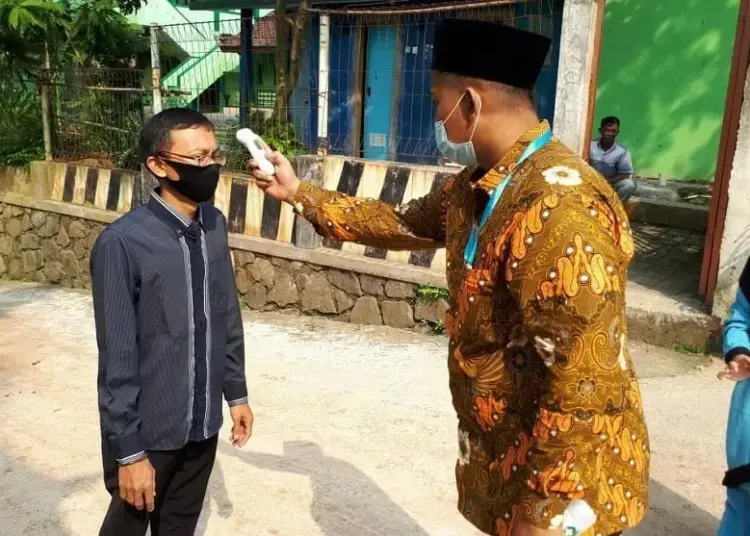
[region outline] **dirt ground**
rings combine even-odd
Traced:
[[[478,534],[456,513],[453,474],[456,452],[456,420],[448,396],[445,339],[382,328],[364,328],[312,318],[277,315],[247,315],[245,326],[248,374],[256,425],[253,440],[241,451],[234,450],[226,440],[230,429],[225,425],[200,527],[199,535],[474,536]],[[96,534],[108,501],[101,479],[98,422],[95,394],[96,350],[89,294],[56,288],[8,284],[0,285],[0,397],[0,535],[64,536]],[[652,443],[652,508],[647,522],[631,534],[643,536],[706,536],[714,533],[723,504],[724,429],[731,386],[716,380],[719,363],[634,344],[632,349],[642,381]]]

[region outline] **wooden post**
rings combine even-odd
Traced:
[[[150,25],[150,47],[151,59],[152,81],[152,94],[153,98],[152,111],[154,115],[162,111],[163,107],[161,85],[160,54],[158,44],[158,33],[160,29],[158,25]]]
[[[41,81],[40,88],[40,95],[42,119],[45,160],[50,162],[53,158],[52,132],[51,117],[51,89],[52,77],[50,56],[47,42],[45,42],[45,73]]]

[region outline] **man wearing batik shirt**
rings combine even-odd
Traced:
[[[499,536],[569,535],[577,533],[568,521],[574,505],[597,515],[594,524],[581,532],[587,536],[612,535],[640,523],[647,509],[649,450],[640,394],[626,343],[625,286],[634,244],[625,212],[610,185],[582,159],[551,135],[548,123],[539,121],[530,95],[549,48],[549,39],[508,27],[475,21],[447,20],[438,26],[434,51],[432,92],[436,105],[436,140],[443,155],[467,168],[424,197],[395,208],[379,201],[352,198],[298,181],[287,159],[277,153],[270,155],[276,173],[269,177],[250,162],[256,181],[270,196],[287,201],[326,237],[390,249],[414,250],[446,247],[450,305],[446,325],[450,337],[449,360],[450,386],[458,418],[459,458],[456,468],[460,512],[483,532]]]

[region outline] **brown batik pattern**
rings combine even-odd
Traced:
[[[474,170],[465,170],[436,191],[403,206],[393,207],[379,201],[358,199],[303,184],[294,205],[325,236],[387,249],[418,249],[446,247],[450,303],[445,325],[450,336],[449,373],[453,402],[459,418],[459,458],[456,468],[460,512],[482,531],[499,536],[509,536],[521,520],[546,529],[559,527],[562,513],[571,499],[584,499],[597,513],[597,523],[585,536],[608,535],[639,524],[646,511],[649,460],[648,439],[638,386],[626,345],[625,294],[626,271],[633,254],[633,239],[626,215],[608,183],[555,138],[519,167],[482,233],[474,267],[466,268],[462,254],[477,211],[477,194],[489,197],[527,145],[550,126],[543,123],[522,137],[495,168],[482,176]]]

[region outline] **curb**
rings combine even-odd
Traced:
[[[721,320],[704,312],[702,303],[697,300],[691,301],[679,301],[631,282],[628,286],[627,300],[628,338],[652,345],[672,349],[693,349],[698,353],[720,352],[721,334]]]

